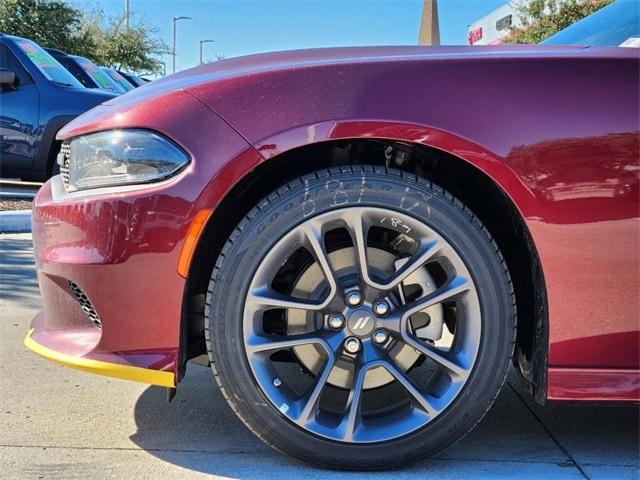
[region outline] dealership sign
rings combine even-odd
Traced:
[[[482,27],[480,27],[473,30],[469,31],[468,36],[468,41],[470,45],[472,45],[482,39],[483,35],[483,31]]]

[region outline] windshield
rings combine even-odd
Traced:
[[[135,88],[134,86],[115,70],[110,68],[102,67],[103,71],[109,75],[111,79],[120,85],[124,90],[129,91]]]
[[[613,46],[640,46],[640,11],[637,0],[618,0],[612,4],[607,6],[545,40],[540,44],[555,45]]]
[[[84,88],[80,82],[74,77],[56,60],[47,52],[35,43],[24,39],[16,40],[16,44],[27,56],[31,61],[46,78],[51,81],[66,86]]]
[[[122,93],[126,90],[115,82],[102,70],[89,60],[87,58],[74,56],[75,60],[80,66],[96,83],[100,88]]]

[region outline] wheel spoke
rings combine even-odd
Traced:
[[[339,427],[344,441],[353,441],[356,428],[360,420],[360,407],[361,397],[363,390],[366,373],[370,365],[360,366],[354,381],[348,397],[345,415]]]
[[[330,357],[333,357],[333,350],[324,339],[319,334],[313,333],[311,334],[306,334],[287,336],[264,336],[255,334],[248,338],[245,344],[245,347],[248,353],[255,353],[281,350],[298,346],[303,345],[315,344],[320,345],[326,350]]]
[[[379,283],[372,279],[369,273],[367,255],[367,236],[369,225],[363,216],[361,210],[354,209],[343,217],[347,222],[354,245],[356,254],[356,259],[361,277],[366,286],[378,290],[388,291],[393,289],[413,273],[421,267],[441,249],[442,245],[438,240],[432,240],[422,246],[418,253],[411,257],[386,283]]]
[[[321,374],[317,377],[313,387],[307,395],[299,401],[304,405],[296,421],[304,425],[311,421],[316,414],[318,409],[320,397],[335,363],[335,355],[329,355]]]
[[[356,208],[351,210],[345,215],[344,220],[346,221],[354,246],[356,259],[361,278],[367,285],[372,286],[372,282],[368,271],[367,248],[367,244],[368,224],[365,223],[361,210]]]
[[[409,276],[427,263],[441,248],[441,243],[437,240],[432,240],[421,247],[418,253],[408,259],[392,277],[390,280],[382,284],[375,284],[376,288],[383,290],[391,290],[397,286]]]
[[[247,302],[251,303],[256,310],[264,310],[272,308],[299,309],[298,310],[316,311],[323,310],[329,304],[332,299],[331,295],[321,302],[297,298],[282,294],[273,290],[266,286],[262,286],[255,289],[248,294],[247,298]]]
[[[435,405],[430,402],[427,394],[422,393],[406,374],[396,368],[392,363],[385,361],[383,364],[384,368],[400,383],[410,395],[414,401],[424,412],[431,416],[433,416],[437,414],[439,410]]]
[[[444,352],[438,350],[438,349],[412,337],[407,333],[404,337],[405,342],[424,355],[437,363],[446,369],[452,378],[458,380],[466,380],[470,372],[467,368],[459,364],[457,360],[452,358]]]
[[[324,332],[322,338],[325,343],[332,352],[336,352],[342,348],[342,344],[344,340],[347,336],[347,332],[343,329],[335,332],[325,333]]]
[[[463,380],[467,378],[469,374],[468,370],[452,359],[448,358],[446,354],[420,340],[415,338],[409,333],[408,322],[410,315],[440,303],[451,299],[470,290],[472,286],[471,282],[460,276],[456,276],[446,284],[438,289],[408,305],[403,308],[401,314],[401,334],[405,342],[446,369],[452,377]]]
[[[472,288],[471,283],[465,277],[457,276],[443,286],[409,304],[403,307],[401,312],[403,316],[403,323],[407,322],[409,316],[432,306],[451,299],[456,296],[468,291]]]
[[[377,326],[395,334],[400,334],[402,330],[401,323],[401,316],[395,312],[393,312],[384,318],[377,318]]]
[[[317,226],[314,223],[310,222],[304,226],[304,233],[308,243],[316,260],[320,266],[330,287],[330,292],[328,298],[332,299],[335,295],[337,291],[337,282],[329,261],[327,252],[324,246],[324,242],[322,229]]]

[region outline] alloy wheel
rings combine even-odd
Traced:
[[[462,258],[445,238],[425,223],[405,213],[386,208],[360,206],[338,209],[306,219],[283,236],[262,260],[254,274],[246,296],[242,327],[245,353],[255,380],[270,403],[287,419],[310,433],[339,442],[352,443],[380,442],[405,436],[431,422],[450,405],[463,388],[475,365],[482,329],[481,309],[474,281]]]

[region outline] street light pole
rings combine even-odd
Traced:
[[[199,52],[200,50],[199,64],[202,65],[203,63],[203,44],[206,43],[213,43],[216,41],[214,40],[200,40],[200,47]]]
[[[187,19],[191,19],[191,17],[185,16],[179,16],[177,17],[173,17],[172,21],[173,25],[173,38],[172,61],[172,73],[175,73],[176,63],[176,22],[179,20]]]
[[[129,28],[129,17],[130,13],[129,6],[129,0],[125,0],[125,24],[127,31]]]

